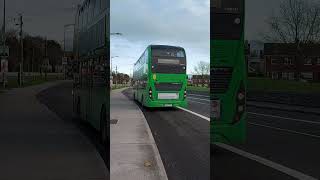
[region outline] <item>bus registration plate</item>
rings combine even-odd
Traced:
[[[158,99],[179,99],[179,94],[177,93],[158,93]]]

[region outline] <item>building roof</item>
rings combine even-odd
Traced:
[[[295,55],[297,54],[296,49],[296,45],[292,43],[265,43],[264,46],[264,54],[267,55]],[[300,47],[304,55],[309,56],[320,56],[320,44],[301,44]]]

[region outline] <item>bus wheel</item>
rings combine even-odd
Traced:
[[[107,135],[106,134],[106,110],[104,105],[101,109],[100,118],[100,137],[103,144],[106,142]]]
[[[144,99],[142,95],[141,98],[141,106],[144,107],[144,102],[143,101]]]
[[[106,117],[106,108],[104,104],[102,108],[101,107],[100,120],[100,138],[102,143],[103,149],[102,147],[103,152],[103,156],[106,162],[108,170],[109,168],[110,170],[110,165],[109,167],[110,161],[110,148],[109,143],[110,145],[109,134],[109,128],[108,123]]]
[[[79,95],[76,99],[74,113],[73,112],[74,116],[75,119],[80,119],[81,108],[79,107],[81,107],[80,104],[80,98]]]
[[[80,97],[78,97],[77,100],[77,107],[76,111],[77,115],[80,115],[81,111],[80,104]]]

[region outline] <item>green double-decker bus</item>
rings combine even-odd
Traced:
[[[88,123],[100,134],[100,137],[104,151],[103,156],[109,169],[110,133],[110,92],[109,69],[109,58],[110,54],[109,49],[109,12],[110,2],[107,0],[92,1],[94,0],[85,0],[78,8],[76,16],[74,39],[74,52],[75,56],[73,94],[73,111],[76,118]]]
[[[211,115],[211,119],[210,123],[211,127],[211,143],[219,142],[224,143],[244,143],[246,139],[246,125],[247,121],[246,104],[246,97],[247,75],[246,65],[244,51],[244,0],[213,0],[211,3],[211,52],[210,83]]]
[[[143,106],[148,107],[186,107],[187,105],[186,95],[187,81],[186,68],[187,70],[186,61],[186,54],[184,49],[180,47],[163,45],[149,45],[139,59],[134,65],[133,80],[133,95],[134,99],[140,102]]]

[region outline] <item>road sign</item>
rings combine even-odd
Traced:
[[[9,47],[7,46],[0,46],[0,56],[3,57],[8,57],[9,55]]]

